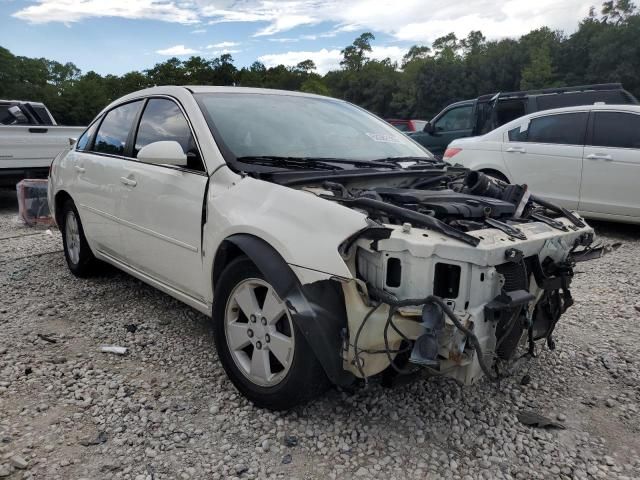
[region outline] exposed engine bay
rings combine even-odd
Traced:
[[[601,256],[606,248],[594,245],[594,232],[578,215],[529,194],[526,185],[509,185],[477,172],[454,167],[435,170],[431,176],[387,178],[349,178],[302,187],[316,195],[366,213],[371,225],[345,241],[340,252],[356,280],[342,282],[348,321],[341,354],[344,368],[360,378],[366,379],[381,372],[404,375],[425,367],[433,373],[446,374],[466,384],[473,383],[484,375],[495,380],[508,373],[522,358],[535,356],[537,341],[544,341],[551,350],[555,347],[553,334],[560,317],[573,303],[570,288],[575,263]]]

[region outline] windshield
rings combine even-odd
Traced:
[[[394,127],[363,110],[348,103],[328,98],[254,93],[212,93],[196,95],[199,104],[210,126],[214,126],[225,145],[236,158],[253,157],[336,158],[351,160],[375,160],[383,158],[412,157],[432,159],[432,155],[418,144],[408,139]]]

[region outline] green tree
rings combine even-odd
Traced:
[[[407,53],[403,56],[402,63],[402,68],[406,69],[407,65],[413,62],[422,60],[426,59],[429,55],[431,51],[430,47],[424,46],[413,45],[415,46],[411,46]]]
[[[322,95],[329,96],[330,92],[328,88],[324,83],[321,78],[312,77],[304,81],[300,87],[300,91],[308,93],[312,93]]]
[[[295,69],[295,71],[303,73],[308,74],[317,69],[314,61],[309,59],[308,59],[298,63],[294,69]]]
[[[361,70],[364,65],[368,60],[366,53],[372,51],[371,42],[376,38],[371,32],[365,32],[355,39],[353,43],[342,50],[341,51],[343,58],[339,65],[343,66],[346,70]]]
[[[45,102],[61,124],[86,124],[107,104],[125,94],[154,85],[204,84],[209,85],[236,85],[304,91],[343,98],[384,116],[417,117],[429,118],[451,102],[500,91],[593,83],[618,82],[640,99],[640,14],[630,0],[605,1],[599,10],[594,7],[570,36],[543,26],[521,37],[487,41],[481,31],[472,31],[460,40],[452,33],[436,39],[430,46],[414,44],[402,59],[400,67],[388,59],[381,61],[369,59],[375,37],[369,32],[363,33],[342,50],[341,68],[318,76],[313,60],[305,60],[294,66],[277,65],[268,68],[259,61],[238,70],[231,55],[225,54],[213,59],[196,56],[183,60],[171,58],[143,71],[132,71],[120,76],[81,72],[73,63],[62,63],[46,59],[17,56],[0,46],[0,98],[14,98]]]
[[[626,21],[636,12],[636,6],[629,0],[610,0],[603,3],[601,11],[603,24],[609,21],[617,25]]]
[[[550,52],[548,46],[542,46],[532,51],[529,63],[525,66],[522,72],[520,84],[520,88],[524,90],[547,87],[552,85],[554,76]]]
[[[454,60],[457,57],[458,50],[462,47],[454,33],[450,33],[446,35],[438,38],[433,42],[432,47],[435,52],[435,57],[444,59],[450,61]]]

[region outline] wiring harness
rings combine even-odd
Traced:
[[[365,316],[356,333],[354,340],[354,355],[357,368],[363,379],[367,382],[367,378],[363,371],[360,353],[374,354],[379,353],[386,354],[392,368],[400,374],[407,374],[411,372],[396,365],[393,355],[410,351],[412,347],[410,346],[398,349],[390,349],[389,344],[388,333],[390,327],[406,342],[410,345],[414,343],[394,323],[393,318],[398,309],[410,306],[423,306],[429,304],[437,305],[452,322],[464,335],[477,355],[479,365],[483,372],[491,381],[497,382],[501,379],[486,363],[480,342],[475,334],[468,328],[463,323],[445,302],[440,297],[432,295],[419,299],[413,299],[399,300],[385,291],[369,286],[369,293],[379,301]],[[385,324],[383,334],[385,348],[381,350],[369,350],[359,349],[358,344],[361,332],[371,316],[383,303],[389,305],[389,312]]]

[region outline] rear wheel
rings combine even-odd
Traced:
[[[69,268],[73,274],[79,277],[86,277],[95,272],[97,261],[92,252],[85,237],[83,228],[76,208],[72,200],[67,200],[63,206],[61,218],[62,218],[62,233],[64,253]]]
[[[219,357],[228,376],[239,391],[258,406],[278,410],[287,409],[311,399],[322,393],[328,386],[327,377],[295,323],[285,303],[253,263],[248,258],[241,258],[232,262],[222,273],[216,289],[214,303],[214,336]]]

